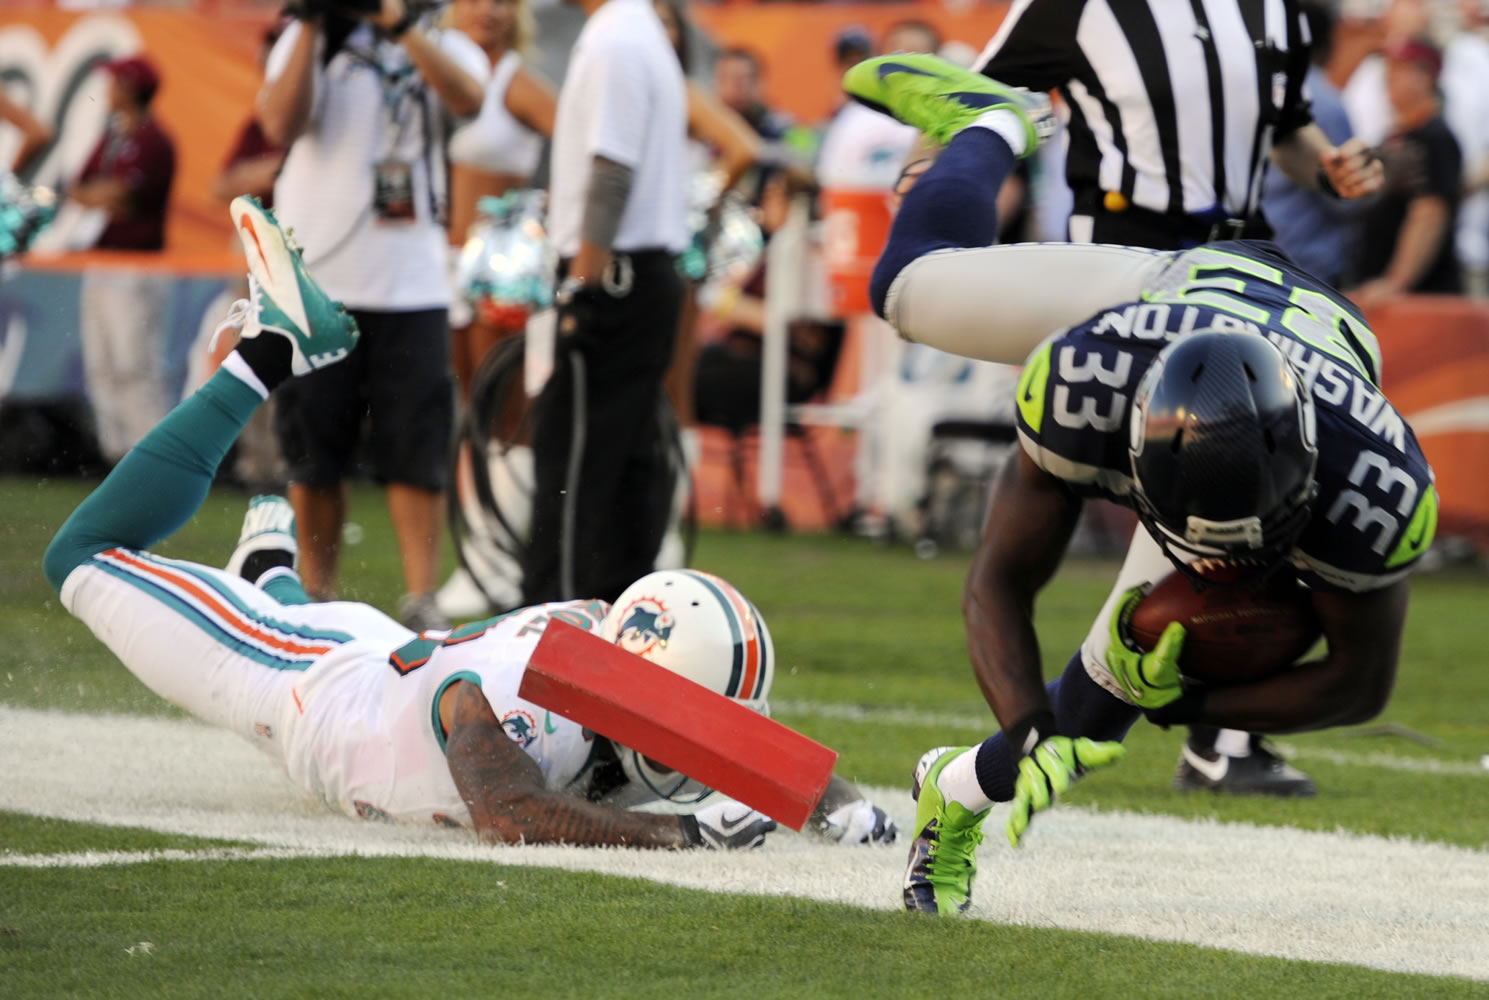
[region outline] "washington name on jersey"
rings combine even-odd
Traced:
[[[445,632],[426,632],[395,649],[368,641],[353,641],[326,655],[307,670],[286,718],[286,768],[291,778],[349,814],[370,818],[470,826],[470,815],[451,777],[445,757],[446,734],[439,713],[439,699],[457,680],[477,684],[509,737],[537,762],[549,790],[565,790],[587,765],[594,747],[594,735],[571,721],[518,697],[518,690],[528,659],[549,622],[556,619],[594,632],[609,607],[602,601],[576,601],[528,607]]]
[[[1079,496],[1104,498],[1132,507],[1129,431],[1132,398],[1144,372],[1168,341],[1199,330],[1230,330],[1242,335],[1266,336],[1286,354],[1315,399],[1319,455],[1312,517],[1292,555],[1300,580],[1312,587],[1365,591],[1386,586],[1404,576],[1433,540],[1438,504],[1431,470],[1411,429],[1379,389],[1380,357],[1376,340],[1355,306],[1293,265],[1271,244],[1246,241],[1219,243],[1179,253],[1140,300],[1115,306],[1046,340],[1028,359],[1018,387],[1017,422],[1021,445],[1037,465],[1068,483]]]

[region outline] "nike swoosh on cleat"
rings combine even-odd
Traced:
[[[957,101],[967,107],[974,108],[1001,105],[1012,108],[1016,107],[1016,102],[1010,99],[1007,95],[976,92],[958,92],[938,96]]]
[[[1210,761],[1202,755],[1192,750],[1186,741],[1180,749],[1184,760],[1192,767],[1211,781],[1217,783],[1223,780],[1228,771],[1229,758],[1221,753],[1216,761]]]
[[[934,78],[941,78],[939,74],[904,64],[890,62],[881,64],[878,68],[878,75],[881,80],[891,73],[900,72]]]
[[[265,255],[253,224],[252,217],[247,213],[240,213],[239,225],[253,240],[255,248],[267,272],[272,271]]]

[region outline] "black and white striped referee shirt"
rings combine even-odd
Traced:
[[[1061,94],[1068,109],[1067,177],[1080,214],[1102,205],[1132,205],[1169,216],[1218,216],[1245,219],[1255,215],[1270,145],[1312,121],[1304,84],[1309,62],[1309,38],[1295,0],[1017,0],[975,66],[987,75],[1008,84]]]

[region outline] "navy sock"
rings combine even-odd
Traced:
[[[1118,699],[1090,678],[1078,650],[1062,674],[1046,686],[1055,713],[1057,734],[1071,736],[1083,736],[1099,741],[1123,739],[1140,716],[1140,710]],[[1011,752],[1005,735],[1000,731],[987,738],[977,749],[975,773],[984,794],[993,801],[1007,801],[1013,798],[1018,764]]]
[[[954,137],[936,161],[906,195],[893,223],[889,240],[874,269],[869,290],[874,311],[882,317],[889,288],[902,269],[917,258],[939,249],[991,246],[997,240],[997,197],[1004,180],[1013,173],[1017,158],[1005,140],[991,129],[976,126],[965,128]]]

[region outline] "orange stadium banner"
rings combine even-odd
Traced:
[[[1489,303],[1450,297],[1421,296],[1400,299],[1372,313],[1369,318],[1382,350],[1383,387],[1391,401],[1410,423],[1434,469],[1441,503],[1438,536],[1458,535],[1474,540],[1480,552],[1489,556]]]
[[[224,208],[209,196],[210,184],[251,111],[261,77],[256,57],[263,28],[274,10],[205,13],[149,7],[105,12],[73,12],[40,7],[8,10],[0,25],[0,76],[10,93],[55,127],[57,137],[32,175],[34,180],[55,185],[75,177],[101,133],[106,114],[106,83],[94,68],[110,58],[133,53],[146,53],[160,68],[162,83],[153,111],[176,144],[177,164],[168,219],[167,246],[170,255],[216,256],[228,267],[231,232]],[[6,162],[12,151],[0,136],[0,162]]]
[[[195,256],[224,254],[231,236],[222,207],[209,196],[210,184],[251,109],[261,76],[256,57],[263,28],[277,12],[276,4],[211,0],[172,6],[141,5],[96,11],[61,10],[48,3],[2,0],[7,13],[0,23],[0,78],[8,92],[57,129],[58,137],[31,175],[34,180],[55,185],[76,176],[101,131],[105,114],[106,84],[93,68],[110,58],[141,51],[159,65],[163,82],[153,110],[176,143],[178,160],[170,207],[164,267],[179,253]],[[768,100],[806,124],[821,121],[843,100],[832,58],[833,39],[847,25],[859,25],[877,39],[896,22],[914,19],[933,24],[944,37],[980,49],[1002,20],[1007,3],[980,4],[956,10],[932,3],[815,4],[811,3],[692,5],[691,16],[720,46],[747,46],[765,62]],[[15,139],[0,128],[0,164],[8,161]]]

